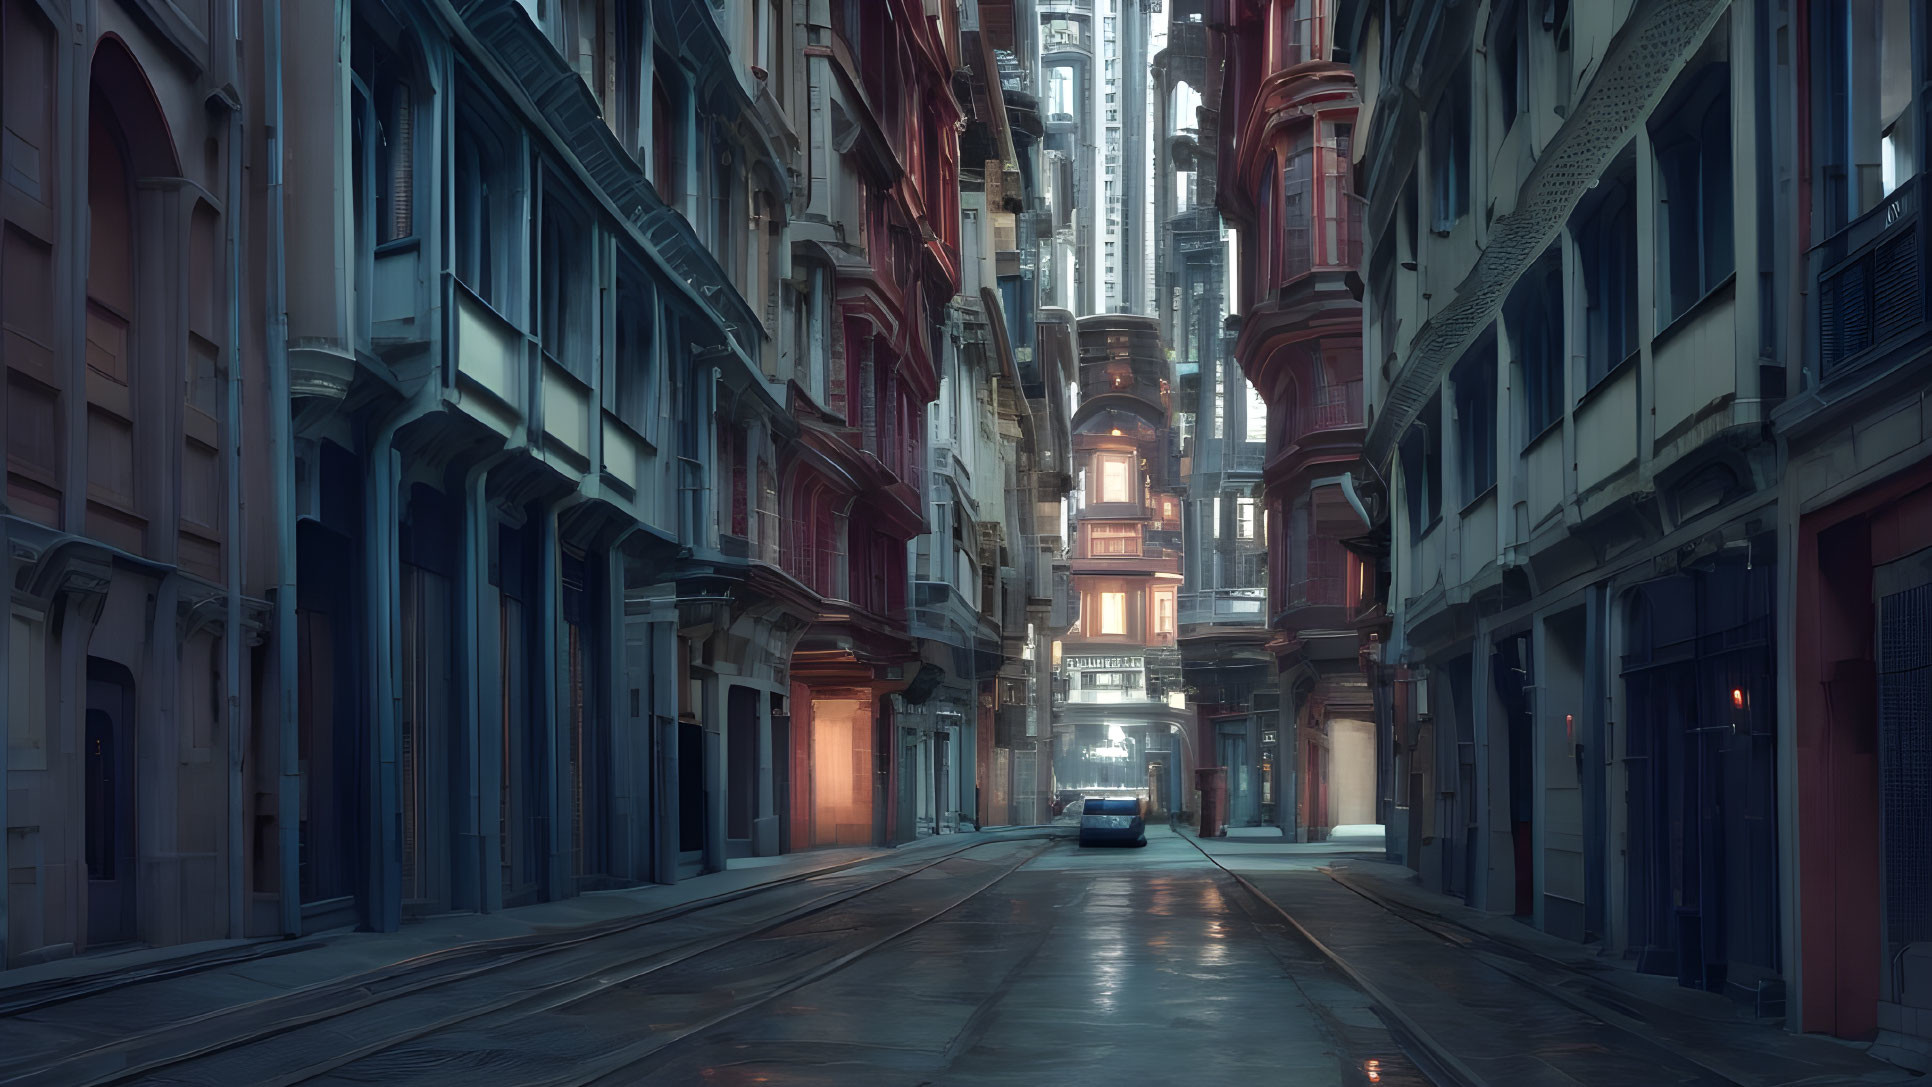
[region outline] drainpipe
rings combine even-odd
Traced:
[[[274,494],[278,570],[273,626],[276,649],[277,694],[279,879],[281,928],[284,935],[295,936],[301,933],[301,890],[299,884],[299,801],[301,784],[298,723],[299,675],[296,606],[297,555],[294,506],[294,462],[292,404],[289,378],[285,222],[282,0],[265,0],[264,15],[268,198],[266,261],[268,278],[267,355],[271,455],[275,473]]]
[[[242,569],[241,555],[243,551],[241,421],[241,290],[240,265],[242,256],[241,215],[234,213],[243,207],[241,160],[245,127],[241,107],[230,113],[227,237],[228,246],[229,352],[223,425],[229,441],[228,492],[224,542],[227,590],[227,608],[223,668],[229,756],[228,779],[229,855],[228,859],[229,939],[245,938],[247,896],[243,858],[246,843],[244,807],[246,746],[242,724],[241,643],[244,633]],[[230,27],[235,36],[230,45],[240,51],[239,6],[232,0],[229,6]]]
[[[465,528],[460,619],[463,632],[464,698],[468,704],[463,725],[465,732],[467,803],[461,808],[465,825],[458,828],[459,836],[469,843],[474,865],[474,907],[481,913],[501,909],[501,882],[491,878],[493,854],[500,856],[501,843],[494,834],[496,823],[485,810],[486,802],[500,796],[502,773],[498,744],[485,748],[483,720],[487,704],[482,687],[496,666],[486,666],[483,648],[484,614],[482,599],[487,579],[488,532],[489,520],[486,507],[487,474],[514,454],[506,451],[487,457],[466,471],[463,484]],[[462,886],[468,873],[452,872],[451,887]]]
[[[625,729],[622,750],[618,750],[618,723],[630,718],[626,694],[629,689],[626,679],[628,652],[626,602],[627,582],[623,550],[630,538],[641,530],[640,524],[634,521],[621,530],[603,549],[604,599],[608,613],[603,632],[608,638],[601,657],[606,672],[602,692],[611,700],[609,716],[614,766],[629,790],[626,822],[621,837],[613,832],[612,864],[622,866],[622,875],[629,878],[640,869],[635,865],[640,821],[649,809],[638,798],[650,796],[648,760],[643,774],[637,773],[636,727]],[[613,794],[609,808],[614,812],[620,797]],[[648,737],[643,746],[647,753],[650,747]],[[648,729],[650,718],[647,713],[644,724]]]
[[[407,404],[386,416],[369,447],[368,467],[369,485],[365,501],[366,606],[368,681],[374,742],[366,763],[372,784],[367,845],[367,925],[373,931],[395,931],[400,925],[401,816],[398,753],[394,606],[399,598],[397,540],[397,494],[399,473],[393,439],[407,416]]]

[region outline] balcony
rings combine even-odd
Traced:
[[[1203,626],[1265,626],[1266,590],[1262,588],[1240,588],[1211,590],[1183,593],[1180,598],[1180,623],[1183,628]]]
[[[1141,548],[1138,554],[1091,554],[1077,557],[1072,560],[1072,572],[1077,575],[1098,574],[1127,575],[1131,574],[1180,573],[1181,552],[1178,547],[1169,548],[1158,545],[1149,545]]]
[[[1365,423],[1362,380],[1358,378],[1348,382],[1320,385],[1308,402],[1292,403],[1284,421],[1283,445],[1300,444],[1307,436],[1324,432],[1361,427]]]
[[[1925,184],[1924,175],[1916,175],[1890,194],[1883,202],[1812,251],[1811,257],[1817,278],[1819,345],[1818,380],[1827,389],[1887,354],[1886,349],[1918,338],[1927,328],[1925,253],[1921,224]]]

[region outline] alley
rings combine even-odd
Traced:
[[[0,990],[0,1007],[22,1009],[0,1021],[0,1083],[228,1082],[972,1084],[1214,1080],[1322,1084],[1418,1083],[1361,992],[1187,840],[1156,827],[1146,849],[1090,851],[1041,830],[954,837],[643,924],[608,924],[444,949],[376,967],[328,946],[128,985],[79,987],[76,999],[21,1002]]]

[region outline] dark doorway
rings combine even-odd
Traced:
[[[504,906],[522,905],[542,899],[544,881],[544,857],[548,823],[544,813],[544,768],[550,764],[545,755],[539,708],[543,685],[532,665],[533,648],[542,644],[534,625],[535,549],[530,528],[501,525],[497,537],[496,571],[499,594],[499,691],[503,716],[500,731],[499,859]]]
[[[1514,874],[1513,914],[1518,918],[1533,918],[1535,899],[1534,866],[1535,755],[1533,705],[1534,669],[1530,636],[1523,633],[1498,642],[1493,660],[1493,683],[1506,719],[1509,812]]]
[[[460,754],[451,742],[450,713],[455,704],[453,643],[456,561],[460,547],[455,530],[457,519],[446,498],[435,489],[420,485],[412,489],[408,512],[400,531],[400,630],[398,750],[401,825],[401,890],[404,909],[416,916],[449,908],[450,859],[449,808],[452,761]]]
[[[1473,656],[1463,656],[1449,662],[1444,674],[1449,686],[1454,743],[1451,750],[1443,753],[1453,757],[1453,765],[1444,769],[1454,791],[1446,806],[1442,852],[1443,884],[1446,892],[1469,901],[1474,893],[1476,880],[1476,846],[1480,832],[1480,814],[1477,802],[1475,722],[1473,699],[1475,677]]]
[[[934,792],[935,832],[946,823],[948,814],[953,809],[954,801],[949,777],[950,767],[949,755],[954,732],[942,727],[934,733]]]
[[[304,931],[316,931],[356,922],[356,896],[361,886],[360,843],[366,799],[362,724],[365,689],[361,682],[364,644],[362,563],[358,542],[363,515],[361,461],[334,443],[322,442],[317,449],[320,519],[303,519],[297,525],[298,755],[301,778],[298,799],[298,874]]]
[[[85,857],[88,875],[88,948],[95,948],[135,940],[136,855],[136,776],[138,733],[135,725],[132,676],[121,666],[95,658],[89,658],[85,726]]]
[[[1772,652],[1773,551],[1767,545],[1749,556],[1722,559],[1703,571],[1649,582],[1634,591],[1623,671],[1629,707],[1629,911],[1632,948],[1641,970],[1676,975],[1680,984],[1782,1003],[1778,943],[1774,674]]]
[[[596,589],[601,583],[584,555],[566,550],[561,560],[561,611],[564,624],[564,654],[565,731],[573,871],[579,890],[612,887],[609,806],[611,760],[608,715],[601,712],[602,642],[597,633],[604,629]]]
[[[749,687],[732,686],[728,692],[727,741],[727,837],[733,844],[730,849],[748,856],[756,812],[757,790],[757,744],[759,692]]]
[[[778,849],[782,854],[793,851],[792,816],[793,806],[791,716],[785,712],[782,696],[771,695],[771,748],[774,754],[773,767],[774,811],[778,813]]]
[[[1923,985],[1907,985],[1907,978],[1921,975],[1932,956],[1932,548],[1875,568],[1873,575],[1876,612],[1878,752],[1879,756],[1881,927],[1883,932],[1880,1001],[1911,1007],[1921,1013],[1932,1008],[1932,996]]]
[[[682,853],[702,853],[706,835],[707,790],[705,786],[704,761],[704,729],[700,724],[686,721],[678,724],[678,793],[679,849]]]

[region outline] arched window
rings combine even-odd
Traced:
[[[214,201],[184,179],[168,122],[139,63],[117,38],[104,38],[92,58],[87,143],[87,256],[85,321],[87,534],[134,554],[151,554],[164,538],[175,540],[174,562],[206,578],[220,576],[225,476],[219,420],[225,392],[227,305],[220,213]]]
[[[135,174],[121,123],[98,76],[90,100],[88,144],[88,258],[86,318],[88,534],[135,553],[146,553],[145,522],[137,506],[135,405],[144,392],[136,374],[140,330],[136,318]]]

